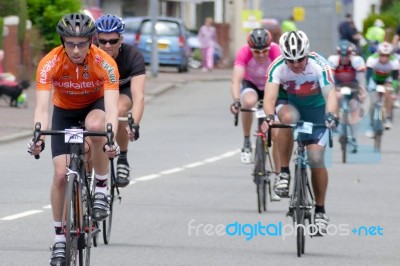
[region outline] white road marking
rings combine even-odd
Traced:
[[[32,210],[24,212],[21,213],[8,216],[1,218],[0,220],[8,221],[13,220],[24,217],[32,215],[43,212],[43,210]]]
[[[156,174],[152,174],[136,178],[130,182],[129,187],[139,182],[143,182],[148,181],[172,174],[176,173],[181,172],[187,169],[190,169],[202,166],[208,163],[212,163],[226,158],[231,157],[239,153],[241,149],[235,149],[237,150],[230,151],[222,154],[218,156],[207,158],[205,160],[191,163],[180,167],[173,168],[166,170],[160,172]],[[0,218],[1,221],[8,221],[17,219],[36,214],[43,212],[43,210],[32,210]],[[51,209],[51,205],[47,205],[41,208],[45,209]]]

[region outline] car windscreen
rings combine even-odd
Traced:
[[[180,35],[180,31],[178,23],[167,21],[158,21],[156,24],[156,29],[157,35],[168,36],[178,36]],[[152,22],[150,21],[144,21],[142,25],[141,30],[141,34],[151,34],[152,32]]]
[[[137,19],[139,20],[131,20],[125,21],[125,31],[128,32],[135,33],[138,29],[140,25],[141,20]]]

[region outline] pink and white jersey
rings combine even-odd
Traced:
[[[281,54],[280,50],[279,45],[275,43],[271,43],[269,52],[267,60],[261,64],[257,62],[254,58],[250,46],[246,45],[240,48],[236,56],[234,64],[235,65],[244,67],[245,71],[244,79],[249,81],[256,85],[259,90],[263,91],[266,81],[266,72],[268,68],[272,61],[273,61]]]

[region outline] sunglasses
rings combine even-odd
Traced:
[[[297,59],[299,60],[286,59],[286,63],[287,62],[291,64],[295,63],[295,62],[299,63],[303,62],[306,58],[306,56],[304,57]]]
[[[91,41],[88,41],[77,43],[64,41],[64,43],[65,47],[74,49],[76,46],[79,50],[80,49],[87,47],[90,42]]]
[[[269,50],[269,48],[265,48],[267,49],[259,50],[255,49],[251,49],[254,54],[258,55],[263,54],[267,54]]]
[[[110,40],[102,39],[98,39],[99,44],[104,45],[106,45],[108,42],[110,45],[114,45],[117,44],[120,39],[119,38],[117,39],[108,39]]]

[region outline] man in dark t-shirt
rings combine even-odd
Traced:
[[[128,44],[122,42],[123,38],[122,34],[125,29],[125,25],[121,18],[113,15],[105,15],[96,20],[97,40],[100,48],[109,54],[116,61],[120,75],[119,85],[120,89],[119,104],[119,117],[127,117],[128,112],[131,112],[134,120],[133,130],[129,128],[126,122],[119,122],[117,137],[116,139],[121,150],[117,162],[117,175],[116,184],[120,187],[126,187],[130,182],[130,168],[127,158],[128,142],[139,139],[139,124],[143,115],[144,107],[145,68],[144,57],[137,48]]]

